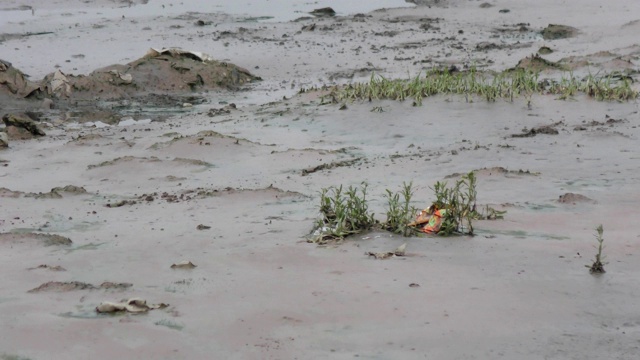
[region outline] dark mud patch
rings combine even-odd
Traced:
[[[138,203],[134,200],[121,200],[113,203],[108,203],[104,206],[106,207],[109,208],[116,208],[120,207],[134,205]]]
[[[482,177],[495,176],[500,175],[509,178],[516,178],[524,176],[537,176],[541,174],[536,172],[532,172],[529,170],[521,170],[523,169],[515,170],[509,170],[503,167],[492,167],[490,168],[485,168],[473,170],[474,174],[478,177]],[[445,179],[460,178],[467,173],[454,173],[449,175],[445,176]]]
[[[54,234],[38,233],[0,233],[0,243],[4,243],[21,244],[32,242],[38,242],[45,246],[54,246],[65,245],[67,246],[72,244],[72,242],[69,238]]]
[[[328,163],[323,164],[313,167],[302,170],[301,175],[306,176],[313,173],[336,168],[353,166],[362,160],[362,158],[354,158],[356,159],[345,160]]]
[[[575,131],[584,131],[590,128],[594,128],[598,130],[606,131],[607,129],[612,128],[619,124],[629,122],[625,119],[615,119],[611,118],[607,115],[605,121],[601,122],[594,120],[588,122],[584,121],[582,124],[575,127],[574,128]]]
[[[130,283],[121,283],[105,282],[98,286],[95,286],[91,284],[77,281],[63,282],[55,281],[50,281],[26,292],[30,293],[51,292],[65,292],[81,290],[88,290],[107,289],[120,290],[129,288],[134,285]]]
[[[522,138],[533,137],[537,135],[558,135],[559,131],[555,128],[563,124],[563,122],[559,122],[552,124],[533,128],[528,130],[525,128],[521,134],[512,134],[511,137],[514,138]]]
[[[161,200],[170,203],[176,203],[198,199],[213,197],[226,196],[246,193],[258,195],[259,194],[268,194],[278,199],[288,197],[307,197],[300,193],[281,189],[273,186],[260,189],[241,189],[229,187],[221,189],[213,189],[199,188],[186,190],[176,193],[164,192],[160,193],[156,192],[141,195],[137,198],[142,202],[152,202],[156,200]]]
[[[574,193],[566,193],[564,194],[559,196],[558,201],[559,203],[566,204],[574,204],[574,205],[578,203],[596,203],[595,201],[583,195]]]

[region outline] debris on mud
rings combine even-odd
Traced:
[[[353,159],[341,161],[325,164],[322,164],[314,167],[302,170],[302,176],[306,176],[313,173],[320,171],[325,170],[341,167],[346,167],[351,166],[361,160],[361,158],[357,158]]]
[[[211,229],[211,226],[206,225],[202,224],[198,224],[200,225],[197,225],[196,229],[199,230],[207,230]]]
[[[567,204],[586,203],[595,203],[595,201],[583,195],[574,193],[566,193],[564,194],[559,196],[558,202],[560,203]]]
[[[407,244],[408,243],[404,243],[393,251],[385,252],[368,252],[364,255],[368,255],[369,257],[373,257],[376,259],[387,259],[395,256],[396,257],[404,257],[405,255],[405,251]]]
[[[542,30],[541,34],[545,40],[552,40],[563,39],[576,36],[580,32],[576,28],[569,26],[563,25],[549,24],[546,28]]]
[[[142,194],[137,198],[141,201],[145,201],[150,202],[157,198],[164,200],[169,203],[176,203],[184,201],[189,201],[193,199],[199,199],[211,197],[227,195],[244,192],[256,192],[267,191],[276,193],[275,197],[278,198],[285,196],[305,196],[300,193],[281,189],[270,185],[269,187],[256,189],[248,189],[227,187],[222,189],[214,189],[200,188],[184,190],[178,193],[170,193],[166,192],[160,193],[156,192],[147,194]]]
[[[51,292],[65,292],[79,290],[111,289],[125,289],[134,285],[127,283],[121,283],[105,282],[98,286],[97,287],[91,284],[77,281],[64,282],[54,281],[49,282],[45,283],[36,288],[29,290],[28,293]]]
[[[137,204],[137,202],[133,200],[120,200],[120,201],[113,203],[109,203],[104,206],[110,208],[115,208],[124,206],[129,205],[133,205]]]
[[[237,109],[236,104],[232,103],[220,108],[213,108],[208,111],[207,115],[210,117],[214,117],[216,116],[230,114],[232,110],[236,110]]]
[[[194,264],[191,261],[185,260],[171,265],[170,268],[175,269],[192,269],[198,266]]]
[[[510,176],[513,175],[522,176],[527,175],[531,175],[536,176],[541,174],[536,172],[532,172],[529,170],[521,170],[523,169],[515,170],[509,170],[503,167],[498,166],[496,167],[476,169],[472,172],[477,176],[482,176],[503,175],[506,177],[510,177],[514,178],[517,176]],[[446,179],[456,178],[460,178],[466,174],[456,172],[451,174],[444,177]]]
[[[10,139],[29,139],[35,136],[45,136],[46,134],[40,128],[31,118],[24,114],[5,114],[2,119],[6,127],[6,133]]]
[[[120,302],[111,302],[107,301],[103,302],[95,308],[98,313],[115,313],[120,312],[141,313],[145,313],[150,310],[157,309],[162,309],[168,307],[169,305],[164,303],[154,304],[147,304],[146,300],[139,298],[133,298],[129,299],[125,299]]]
[[[558,135],[559,131],[554,127],[556,127],[562,124],[562,122],[558,122],[553,124],[538,127],[528,130],[525,128],[521,134],[512,134],[511,137],[514,138],[520,138],[533,137],[540,134],[549,135]]]
[[[615,119],[611,118],[607,115],[605,121],[601,122],[594,120],[587,122],[582,122],[584,123],[573,128],[576,131],[585,131],[589,127],[598,127],[598,130],[604,130],[608,127],[613,127],[617,124],[627,122],[627,119]]]
[[[4,242],[19,243],[24,243],[28,241],[33,241],[33,240],[41,242],[44,246],[63,245],[70,245],[73,243],[69,238],[54,234],[42,233],[0,233],[0,243]]]

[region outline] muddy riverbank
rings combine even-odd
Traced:
[[[45,134],[26,139],[12,138],[0,152],[0,312],[0,358],[57,359],[82,358],[230,358],[234,359],[347,358],[547,359],[597,358],[634,359],[638,349],[640,314],[634,301],[638,296],[640,227],[636,223],[640,122],[637,100],[607,103],[580,92],[566,100],[544,93],[489,102],[478,96],[440,95],[423,99],[421,104],[376,99],[334,103],[327,101],[328,90],[306,90],[369,80],[373,74],[405,79],[435,68],[463,71],[474,67],[489,74],[520,66],[540,66],[540,79],[614,73],[637,91],[640,50],[636,35],[640,21],[637,2],[621,1],[603,10],[599,2],[587,0],[579,7],[544,0],[534,8],[525,1],[486,2],[450,0],[415,7],[356,12],[338,9],[337,17],[314,17],[306,7],[289,20],[260,18],[260,14],[206,11],[190,12],[189,3],[169,7],[165,2],[78,2],[69,0],[41,8],[17,1],[7,2],[0,25],[0,57],[41,91],[37,97],[3,87],[0,115],[17,114],[29,119]],[[433,199],[432,185],[472,171],[477,174],[478,205],[506,211],[505,219],[476,221],[476,237],[401,237],[382,231],[360,234],[338,245],[320,246],[306,242],[317,218],[320,190],[329,186],[369,184],[370,205],[379,220],[385,220],[385,189],[398,190],[405,181],[415,184],[414,206],[426,208]],[[151,49],[176,48],[211,56],[218,70],[225,68],[227,83],[193,75],[203,58],[160,56],[164,72],[174,75],[172,85],[160,87],[135,65]],[[94,309],[104,302],[115,303],[141,297],[148,305],[142,313],[100,314]],[[596,277],[587,270],[595,255],[595,228],[604,225],[606,273]],[[368,257],[367,252],[387,252],[407,242],[407,256],[380,260]],[[89,77],[101,68],[102,91],[69,80]],[[57,82],[60,94],[49,93],[56,72],[68,78]]]

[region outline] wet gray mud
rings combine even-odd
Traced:
[[[637,100],[605,103],[580,93],[565,101],[547,93],[487,103],[483,98],[443,95],[423,99],[421,104],[383,100],[331,103],[324,87],[368,80],[373,73],[403,79],[432,68],[501,71],[533,63],[542,78],[558,78],[570,69],[577,76],[614,71],[637,91],[639,11],[634,0],[611,4],[604,23],[599,2],[587,0],[569,23],[567,5],[545,0],[533,9],[525,0],[496,4],[457,0],[428,2],[416,7],[349,12],[331,3],[314,4],[285,20],[213,10],[188,12],[186,6],[161,2],[66,1],[39,8],[9,0],[0,14],[21,14],[0,24],[0,52],[4,61],[0,113],[23,120],[2,128],[9,141],[0,156],[0,358],[56,359],[160,358],[305,359],[338,358],[532,359],[637,358],[640,329],[638,256],[640,229],[637,220],[640,119]],[[474,237],[404,237],[377,230],[351,237],[339,244],[320,246],[306,242],[318,216],[319,194],[324,187],[367,183],[371,210],[384,222],[387,189],[398,191],[404,182],[414,182],[414,206],[425,209],[433,199],[433,183],[454,180],[473,170],[477,179],[478,205],[505,211],[504,219],[476,221]],[[96,306],[136,298],[165,306],[143,313],[97,314]],[[194,53],[186,56],[156,55],[152,58],[173,81],[162,83],[138,63],[150,49],[180,48]],[[588,268],[596,254],[595,228],[604,226],[606,274],[591,275]],[[551,24],[570,27],[560,39],[543,36]],[[377,259],[367,254],[390,253],[406,242],[406,255]],[[333,5],[336,16],[313,17],[309,11]],[[211,55],[215,70],[204,75],[204,54]],[[553,51],[544,55],[532,56],[545,46]],[[160,13],[144,15],[144,6]]]

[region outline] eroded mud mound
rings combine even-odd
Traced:
[[[167,49],[159,50],[151,49],[145,56],[125,65],[118,64],[99,69],[86,76],[66,75],[59,71],[50,74],[45,77],[40,88],[46,95],[59,98],[90,99],[98,97],[104,100],[127,98],[138,95],[170,93],[175,94],[181,94],[197,91],[221,88],[228,89],[234,89],[246,84],[260,79],[244,69],[232,64],[218,61],[203,53],[185,51],[177,49]]]
[[[19,70],[13,67],[11,63],[0,59],[0,96],[12,96],[22,98],[26,97],[34,91],[40,88],[38,84],[28,80],[27,76]]]
[[[236,89],[246,84],[261,79],[244,69],[232,64],[218,61],[203,53],[172,49],[155,50],[151,49],[144,57],[127,64],[115,64],[96,70],[88,75],[77,75],[65,74],[59,70],[47,75],[44,79],[38,82],[30,81],[26,75],[6,61],[0,60],[0,96],[12,98],[51,98],[63,100],[117,100],[153,94],[187,95],[192,92],[219,89]]]

